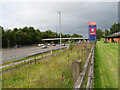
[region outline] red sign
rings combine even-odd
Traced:
[[[96,22],[89,22],[89,25],[96,25]]]
[[[90,35],[96,35],[96,28],[90,28]]]

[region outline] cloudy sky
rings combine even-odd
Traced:
[[[41,30],[42,31],[49,30],[49,29],[56,32],[56,31],[59,32],[59,19],[57,11],[58,10],[62,12],[61,16],[62,28],[62,33],[70,34],[77,33],[83,35],[84,37],[88,36],[88,22],[90,22],[95,21],[97,24],[97,28],[101,29],[104,31],[105,29],[109,29],[113,23],[117,23],[118,21],[118,3],[116,2],[2,2],[0,5],[0,25],[4,27],[4,29],[8,29],[8,28],[12,29],[16,27],[19,28],[21,28],[25,26],[32,26]]]

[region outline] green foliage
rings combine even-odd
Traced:
[[[104,31],[105,35],[106,36],[110,35],[114,33],[120,32],[120,23],[116,24],[115,22],[110,28],[110,30],[105,29],[105,33]]]
[[[105,29],[105,33],[104,31],[105,35],[106,36],[110,34],[109,30]]]
[[[81,37],[83,36],[75,33],[71,36],[74,37]]]
[[[73,40],[72,37],[69,41],[69,46],[70,50],[72,50],[73,44]]]
[[[117,33],[115,32],[120,32],[120,23],[116,24],[115,22],[110,29],[110,34]]]
[[[49,38],[59,38],[60,36],[58,33],[54,32],[53,32],[50,30],[44,31],[46,32],[42,32],[38,29],[33,28],[35,27],[25,27],[21,28],[17,29],[19,28],[14,28],[13,30],[9,29],[8,30],[4,30],[3,27],[1,27],[2,31],[1,29],[2,33],[2,46],[5,47],[9,47],[14,46],[19,44],[22,45],[29,45],[34,44],[43,43],[42,39]],[[81,35],[75,34],[72,35],[68,34],[62,34],[62,38],[73,37],[73,36],[77,37],[81,37]]]
[[[97,39],[99,39],[103,37],[104,31],[103,33],[101,29],[97,29]]]
[[[41,60],[36,62],[37,63],[32,63],[19,68],[19,67],[9,71],[5,72],[2,73],[2,87],[5,88],[38,88],[71,88],[71,89],[73,88],[72,73],[72,62],[78,58],[77,50],[78,51],[82,49],[80,48],[84,48],[84,43],[82,44],[80,44],[73,47],[72,54],[70,50],[66,49],[62,52],[59,53],[55,55],[50,56]],[[84,53],[80,53],[79,51],[80,56],[84,56],[81,59],[83,63],[84,61],[84,64],[86,60],[90,51],[89,52],[87,48],[86,47]],[[69,57],[68,55],[69,52]],[[84,55],[81,55],[82,54]]]

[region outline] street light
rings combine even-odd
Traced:
[[[59,23],[60,35],[60,51],[61,49],[61,13],[62,12],[58,11],[59,17]]]

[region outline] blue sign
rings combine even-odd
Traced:
[[[89,41],[95,41],[97,38],[97,29],[96,22],[89,22],[89,26],[88,30],[89,34]]]

